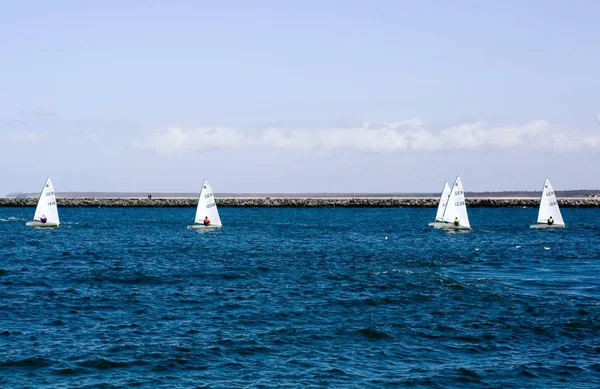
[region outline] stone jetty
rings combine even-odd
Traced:
[[[344,198],[340,197],[332,198],[285,197],[279,198],[271,197],[254,197],[250,198],[217,198],[218,207],[253,208],[390,208],[433,208],[438,206],[438,198],[422,198],[378,197],[366,198],[362,197]],[[172,207],[176,208],[197,207],[197,198],[155,198],[151,199],[143,198],[57,198],[58,207]],[[512,208],[532,207],[537,208],[539,204],[539,198],[467,198],[467,207]],[[564,198],[558,200],[560,207],[567,208],[600,208],[600,198]],[[0,207],[35,207],[37,203],[37,198],[0,198]]]

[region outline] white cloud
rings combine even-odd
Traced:
[[[152,150],[164,155],[178,153],[191,150],[197,150],[221,148],[231,148],[245,146],[249,145],[250,139],[237,129],[224,127],[217,127],[213,128],[202,128],[190,130],[185,130],[178,128],[169,128],[166,132],[152,134],[141,141],[132,141],[131,145],[136,148]]]
[[[43,133],[33,133],[30,132],[26,133],[12,134],[7,136],[8,141],[12,142],[25,143],[36,143],[41,141],[47,138],[49,134]]]
[[[310,150],[333,150],[340,149],[379,153],[390,153],[406,151],[435,152],[450,150],[540,150],[552,152],[573,152],[600,149],[600,134],[589,131],[567,129],[544,120],[537,120],[522,124],[502,126],[490,126],[483,122],[466,123],[438,130],[428,129],[425,123],[418,118],[400,122],[382,123],[364,122],[362,126],[350,128],[299,129],[266,128],[257,132],[228,127],[201,128],[193,129],[170,128],[165,132],[152,134],[140,141],[131,141],[133,147],[149,150],[165,155],[197,150],[236,148],[254,148],[259,147],[281,149]]]

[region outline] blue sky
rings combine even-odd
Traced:
[[[225,1],[221,2],[85,1],[21,1],[4,4],[0,18],[0,48],[3,76],[0,85],[0,195],[16,191],[37,191],[47,175],[52,177],[57,191],[197,191],[203,177],[209,178],[216,192],[379,192],[436,191],[459,173],[467,190],[539,189],[548,175],[556,189],[599,188],[600,181],[589,169],[600,154],[600,27],[600,3],[593,1],[372,1]]]

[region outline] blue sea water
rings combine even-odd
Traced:
[[[185,228],[193,219],[194,209],[81,208],[60,210],[62,225],[60,229],[37,229],[24,226],[33,213],[33,208],[0,208],[0,387],[96,388],[139,387],[199,388],[382,388],[391,387],[524,388],[547,387],[600,388],[600,209],[563,209],[567,229],[548,231],[528,229],[537,216],[537,209],[470,209],[472,232],[454,233],[428,228],[435,209],[220,209],[224,229],[203,233]]]

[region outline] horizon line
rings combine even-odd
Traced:
[[[425,191],[423,192],[220,192],[214,192],[216,197],[438,197],[441,192],[433,192]],[[60,192],[56,191],[57,196],[65,198],[129,198],[146,198],[149,194],[154,198],[190,198],[199,196],[199,192],[156,192],[146,191],[126,192],[116,191],[112,192],[90,191],[68,191]],[[530,194],[536,197],[542,192],[538,190],[506,190],[504,191],[465,191],[465,196],[470,196],[485,195],[493,197],[500,197],[503,195],[509,195]],[[573,189],[571,190],[555,190],[557,195],[562,194],[568,197],[590,197],[594,195],[600,196],[600,189]],[[38,197],[40,192],[10,192],[3,197],[7,198]]]

